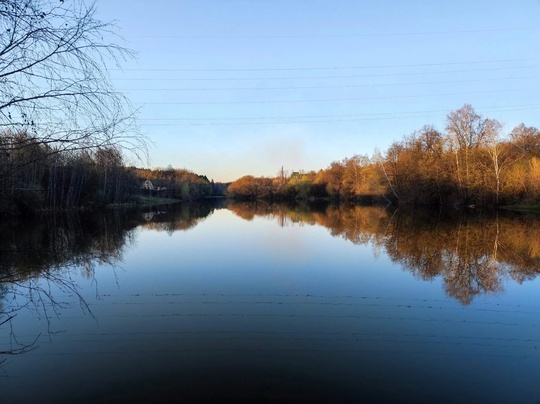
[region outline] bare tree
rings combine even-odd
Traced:
[[[501,179],[503,172],[510,168],[512,164],[519,160],[523,156],[520,154],[511,153],[510,145],[506,142],[501,141],[500,135],[502,128],[502,124],[494,119],[486,119],[486,135],[484,141],[486,144],[487,152],[490,158],[492,165],[492,170],[495,181],[495,202],[497,206],[499,204],[501,184]]]
[[[478,148],[485,136],[486,130],[486,124],[485,119],[474,111],[473,107],[469,104],[465,104],[463,107],[455,111],[450,112],[447,117],[447,121],[446,130],[456,158],[456,176],[465,200],[468,199],[472,181],[471,174],[471,166],[470,161],[472,150]],[[464,169],[464,173],[460,172]]]
[[[522,123],[515,127],[510,134],[512,142],[521,150],[525,153],[530,156],[540,157],[540,130],[534,127],[527,127]]]
[[[49,146],[50,154],[71,150],[116,146],[138,153],[146,150],[144,139],[136,128],[134,111],[127,98],[115,90],[111,82],[108,69],[133,56],[133,52],[107,39],[118,40],[115,24],[100,21],[96,16],[95,3],[82,0],[0,0],[0,129],[24,131],[30,135],[21,143],[9,143],[9,150],[0,150],[5,156],[15,149],[30,147],[28,139],[34,139],[33,143]]]

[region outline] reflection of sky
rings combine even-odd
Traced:
[[[536,396],[539,355],[535,347],[540,339],[536,324],[540,313],[537,295],[538,280],[523,286],[511,286],[511,294],[477,300],[465,307],[445,296],[440,280],[420,281],[391,263],[382,251],[377,259],[370,245],[357,245],[338,237],[332,237],[324,227],[293,225],[281,228],[276,221],[259,217],[246,222],[227,210],[218,210],[192,229],[173,233],[139,230],[135,246],[126,251],[121,268],[98,267],[94,281],[75,277],[96,318],[83,314],[75,297],[64,294],[57,296],[69,304],[51,319],[51,331],[58,332],[47,337],[45,320],[26,313],[14,322],[18,336],[26,342],[42,331],[37,350],[10,359],[3,367],[10,378],[0,378],[0,387],[8,401],[17,398],[24,402],[111,398],[119,394],[126,401],[171,391],[187,399],[211,391],[238,399],[239,390],[254,400],[264,391],[278,391],[286,397],[311,395],[354,403],[359,396],[369,401],[437,401],[469,399],[473,401],[529,401]],[[0,340],[4,348],[9,335],[4,327]]]
[[[282,229],[275,220],[256,217],[251,221],[240,220],[232,212],[223,209],[214,212],[211,219],[204,222],[188,232],[176,232],[170,238],[165,232],[144,232],[138,239],[138,246],[145,246],[132,254],[126,263],[136,271],[136,278],[148,287],[147,268],[154,268],[158,271],[151,283],[157,282],[155,278],[164,276],[166,288],[169,274],[198,283],[203,283],[200,287],[206,289],[211,285],[218,290],[234,289],[246,282],[252,287],[268,290],[291,286],[300,287],[310,294],[309,288],[320,289],[319,281],[327,288],[336,282],[335,289],[346,287],[353,293],[358,286],[358,282],[350,280],[362,276],[362,283],[370,282],[376,285],[383,282],[391,293],[404,287],[403,280],[412,277],[401,271],[387,271],[391,265],[383,255],[376,261],[371,246],[355,245],[338,237],[331,237],[325,227],[292,224]],[[413,289],[410,294],[414,295],[417,282],[407,283]],[[441,288],[436,282],[434,289]]]

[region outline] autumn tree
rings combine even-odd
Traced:
[[[423,184],[421,194],[426,202],[443,204],[449,188],[447,173],[447,162],[445,146],[445,141],[443,135],[431,125],[426,125],[418,131],[414,133],[410,141],[414,152],[415,167],[419,172],[419,177]]]
[[[227,195],[235,198],[252,199],[262,198],[271,196],[272,190],[272,180],[269,178],[261,177],[257,178],[250,175],[246,175],[230,184],[227,190]]]
[[[344,170],[342,180],[342,190],[341,195],[346,198],[369,200],[380,197],[384,194],[385,189],[377,167],[367,155],[355,155],[351,158],[343,159]]]
[[[532,200],[537,201],[540,197],[540,158],[532,157],[528,163],[527,167],[526,178],[526,184],[528,192],[528,197]]]
[[[390,196],[394,196],[396,201],[400,201],[403,197],[403,189],[404,177],[408,174],[403,170],[401,157],[404,148],[402,144],[396,141],[392,143],[388,149],[384,158],[378,153],[376,153],[375,158],[386,180]]]
[[[509,145],[502,142],[501,136],[502,124],[494,119],[485,119],[485,137],[484,141],[486,146],[486,151],[489,157],[491,164],[491,170],[495,183],[494,191],[495,195],[495,204],[498,205],[499,203],[501,184],[501,178],[506,169],[519,157],[511,156],[511,150]]]
[[[318,172],[314,180],[315,184],[324,184],[327,192],[329,196],[336,198],[342,193],[342,185],[343,181],[344,167],[342,163],[338,162],[332,162],[330,166],[326,169]]]

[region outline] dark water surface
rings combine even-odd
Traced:
[[[536,216],[476,213],[455,217],[424,213],[407,213],[376,207],[305,205],[228,204],[158,208],[144,212],[111,211],[106,215],[51,216],[0,224],[0,402],[479,402],[540,402],[540,219]]]

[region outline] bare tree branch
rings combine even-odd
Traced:
[[[111,65],[118,66],[120,62],[133,57],[133,52],[115,43],[119,39],[115,24],[98,20],[94,1],[88,4],[83,0],[0,0],[0,127],[28,131],[39,143],[55,145],[60,144],[69,150],[113,146],[134,152],[137,158],[146,158],[146,141],[137,128],[135,120],[136,112],[124,95],[114,90],[107,70]]]

